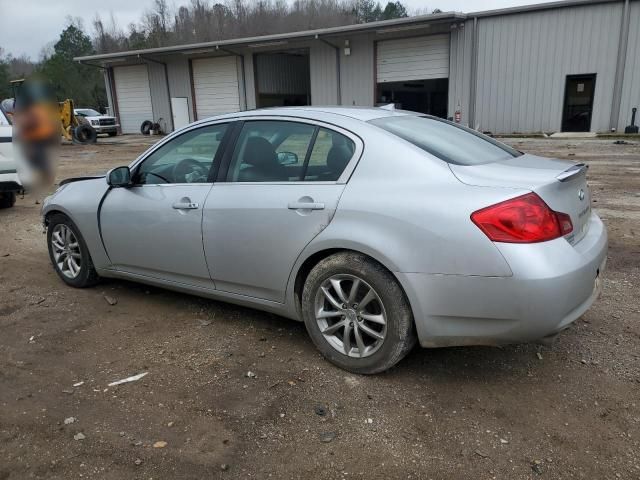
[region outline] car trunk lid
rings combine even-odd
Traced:
[[[525,154],[521,156],[502,161],[470,166],[450,164],[450,167],[454,175],[463,183],[477,186],[498,187],[531,190],[543,199],[553,210],[569,214],[573,225],[573,231],[565,236],[568,242],[575,245],[587,234],[591,209],[591,199],[586,179],[587,165],[558,159],[551,159]]]

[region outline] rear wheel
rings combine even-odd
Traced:
[[[9,208],[13,207],[16,201],[16,196],[15,192],[4,192],[0,193],[0,208]]]
[[[416,338],[411,309],[398,282],[385,268],[365,255],[352,252],[342,252],[324,259],[315,266],[307,278],[303,289],[302,302],[303,315],[306,327],[315,345],[329,361],[344,369],[355,373],[372,374],[387,370],[401,360],[416,343]]]
[[[99,278],[93,264],[86,244],[75,224],[66,216],[61,214],[57,214],[52,216],[48,223],[47,236],[48,249],[51,262],[56,272],[63,281],[73,287],[82,288],[94,285],[98,282]]]

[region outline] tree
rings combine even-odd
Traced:
[[[85,34],[79,21],[70,20],[69,24],[62,32],[59,39],[53,46],[53,53],[44,59],[38,71],[51,83],[59,100],[69,98],[73,99],[78,106],[104,107],[106,103],[106,95],[101,71],[95,67],[80,64],[74,61],[74,57],[94,54],[95,52],[91,39]]]
[[[0,101],[6,98],[12,97],[9,83],[10,79],[9,69],[9,65],[4,57],[2,49],[0,49]]]
[[[403,4],[399,1],[393,2],[389,1],[383,11],[381,17],[382,20],[386,20],[398,18],[403,18],[408,17],[407,11]]]
[[[356,19],[358,23],[365,23],[374,21],[378,20],[381,11],[381,7],[379,3],[374,3],[374,0],[357,0],[355,8],[355,13]]]
[[[98,16],[93,23],[95,31],[94,48],[100,53],[194,43],[305,30],[405,17],[409,14],[401,1],[389,1],[383,9],[379,0],[193,0],[171,7],[172,2],[165,0],[154,0],[152,8],[146,11],[139,22],[130,25],[127,34],[117,27],[113,18],[108,28]]]

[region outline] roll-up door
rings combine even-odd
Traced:
[[[443,34],[381,41],[377,42],[377,83],[404,81],[449,78],[449,34]]]
[[[139,133],[141,124],[146,120],[154,121],[151,98],[147,65],[135,65],[133,66],[123,66],[114,68],[114,73],[115,87],[120,125],[123,133]]]
[[[215,58],[195,59],[192,62],[193,82],[197,119],[203,119],[211,116],[240,111],[240,106],[237,63],[235,55]]]

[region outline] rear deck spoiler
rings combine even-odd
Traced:
[[[555,177],[559,182],[565,182],[569,180],[586,172],[588,165],[584,163],[579,163],[572,166]]]

